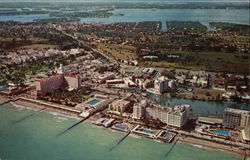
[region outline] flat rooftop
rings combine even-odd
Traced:
[[[216,118],[206,117],[198,117],[198,122],[202,122],[210,124],[222,124],[223,120],[223,119]]]
[[[250,141],[250,128],[248,127],[247,127],[243,130],[242,131],[242,136],[244,140],[249,141]]]

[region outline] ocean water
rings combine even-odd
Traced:
[[[10,104],[0,106],[0,159],[3,160],[167,160],[227,160],[240,160],[242,157],[226,152],[209,150],[202,148],[184,144],[177,144],[172,151],[167,156],[166,154],[173,144],[158,143],[152,140],[135,136],[130,136],[123,141],[118,147],[111,151],[108,150],[120,139],[126,134],[118,132],[113,132],[109,129],[105,129],[92,125],[88,122],[80,125],[66,133],[60,136],[57,136],[59,133],[77,121],[77,119],[66,117],[56,114],[42,113],[38,113],[32,110],[16,108]],[[33,113],[34,115],[22,121],[16,122]]]

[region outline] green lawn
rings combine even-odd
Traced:
[[[173,54],[178,55],[184,58],[183,60],[176,60],[172,61],[166,60],[162,60],[151,62],[153,61],[145,61],[148,63],[143,63],[143,65],[148,65],[154,67],[161,67],[165,68],[167,67],[188,69],[197,70],[204,70],[218,72],[227,72],[240,73],[244,74],[249,72],[249,60],[250,56],[247,54],[222,53],[214,52],[172,52],[170,53],[164,53],[167,54]]]

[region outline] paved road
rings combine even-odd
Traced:
[[[93,51],[93,52],[98,54],[105,58],[110,62],[116,64],[118,64],[118,62],[105,54],[95,49],[94,49],[82,41],[77,39],[77,37],[72,36],[74,35],[69,34],[64,31],[54,27],[54,29],[58,31],[59,32],[61,32],[61,34],[65,34],[64,35],[69,37],[78,43],[79,46],[82,47],[87,48]]]

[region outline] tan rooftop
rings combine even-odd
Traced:
[[[212,124],[222,124],[223,120],[223,119],[216,118],[206,117],[198,117],[198,121],[201,122]]]
[[[246,127],[243,131],[242,129],[242,138],[247,141],[250,141],[250,126]]]

